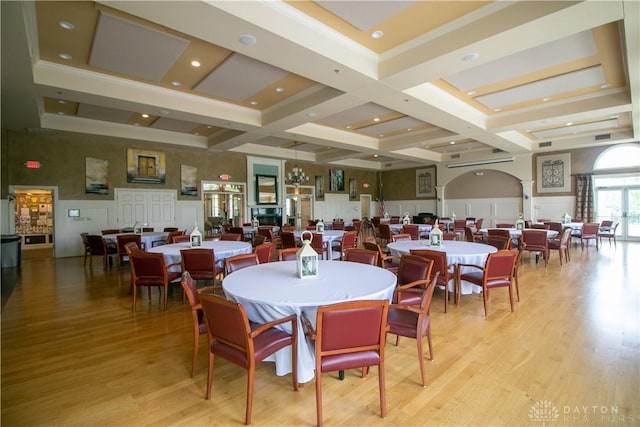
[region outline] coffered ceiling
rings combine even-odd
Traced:
[[[2,2],[2,127],[47,131],[67,131],[124,137],[218,152],[223,151],[381,170],[511,156],[550,150],[554,151],[639,140],[640,7],[637,1],[281,1],[206,1]]]

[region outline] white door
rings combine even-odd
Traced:
[[[360,218],[371,218],[370,214],[370,210],[371,202],[372,198],[371,195],[361,195],[360,198]]]
[[[176,190],[155,190],[157,191],[141,190],[115,189],[115,197],[117,202],[118,224],[119,228],[132,227],[137,223],[142,224],[146,223],[148,227],[152,227],[156,230],[160,231],[166,227],[175,226],[175,212]]]

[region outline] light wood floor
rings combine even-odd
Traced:
[[[449,313],[443,314],[443,293],[436,292],[432,308],[432,325],[435,360],[426,362],[429,386],[421,388],[414,340],[402,339],[399,347],[386,345],[387,419],[379,418],[376,368],[363,381],[357,371],[350,371],[342,382],[333,373],[323,376],[325,425],[545,426],[577,426],[640,425],[639,373],[640,361],[640,243],[618,243],[617,249],[605,243],[601,249],[572,249],[572,261],[561,268],[555,251],[547,269],[527,255],[520,276],[521,300],[511,314],[505,289],[492,292],[489,317],[484,320],[481,296],[464,296],[460,307],[450,305]],[[2,313],[2,426],[177,426],[241,425],[244,421],[246,373],[241,369],[217,358],[212,401],[204,400],[206,376],[206,348],[201,348],[196,378],[190,378],[191,348],[191,315],[189,305],[181,303],[179,292],[171,294],[168,313],[162,312],[157,296],[138,304],[138,311],[132,314],[128,267],[104,269],[96,258],[93,269],[83,268],[83,258],[24,258],[20,278]],[[271,362],[258,367],[253,414],[253,425],[315,425],[315,383],[307,383],[298,393],[292,391],[289,376],[276,377]]]

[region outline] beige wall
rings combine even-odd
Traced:
[[[484,198],[509,197],[522,197],[523,192],[521,183],[518,179],[506,173],[492,170],[481,170],[483,171],[469,172],[456,178],[446,185],[445,195],[446,199],[461,199]],[[482,175],[475,175],[477,173]]]

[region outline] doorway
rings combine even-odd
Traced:
[[[14,233],[21,237],[21,252],[29,257],[52,257],[54,253],[54,201],[56,197],[57,187],[40,187],[10,186],[9,190],[13,198],[14,221],[13,225]]]
[[[620,223],[616,232],[616,236],[623,240],[640,240],[640,177],[628,176],[620,177],[594,177],[594,184],[596,196],[596,222],[599,223],[604,220],[609,220]]]
[[[293,186],[286,186],[285,215],[286,216],[285,223],[293,226],[297,229],[304,229],[313,217],[313,207],[314,195],[313,197],[314,188],[301,186],[297,187]]]
[[[245,215],[245,183],[202,182],[204,206],[205,220],[205,236],[208,237],[216,236],[224,231],[225,227],[236,226],[243,226]]]

